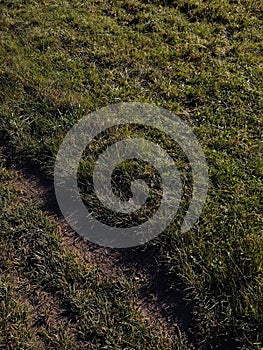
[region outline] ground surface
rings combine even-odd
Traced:
[[[0,138],[5,148],[2,157],[1,186],[1,281],[0,291],[1,311],[0,344],[11,349],[46,347],[66,349],[88,346],[95,349],[172,349],[193,347],[203,349],[261,349],[263,336],[263,306],[262,165],[262,1],[144,1],[126,0],[113,2],[95,1],[39,1],[3,0],[1,4],[0,27]],[[105,105],[124,101],[134,101],[155,103],[172,111],[191,126],[203,147],[209,167],[210,186],[207,201],[201,217],[194,229],[182,236],[173,228],[147,246],[124,253],[118,252],[118,265],[130,271],[123,276],[117,273],[117,283],[109,279],[95,267],[91,256],[83,263],[68,248],[63,246],[63,234],[57,236],[55,227],[44,212],[50,204],[43,204],[27,194],[25,199],[12,183],[11,163],[33,170],[51,183],[55,156],[65,133],[80,117]],[[163,297],[182,306],[166,318],[166,332],[155,331],[157,335],[152,337],[147,313],[147,309],[138,311],[135,307],[142,299],[157,298],[160,306]],[[175,325],[173,335],[168,334],[169,317]],[[56,321],[59,313],[63,320],[60,324]],[[135,274],[143,268],[143,275]]]

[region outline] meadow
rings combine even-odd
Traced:
[[[259,349],[263,348],[263,258],[262,211],[262,138],[263,6],[260,0],[217,0],[213,1],[187,0],[169,1],[153,0],[81,1],[39,0],[2,0],[0,4],[0,85],[1,193],[0,236],[1,259],[0,264],[0,348],[17,349],[53,348],[60,349],[86,348],[95,349]],[[167,108],[191,127],[203,148],[209,169],[209,189],[206,203],[198,222],[193,229],[182,235],[173,225],[159,237],[145,246],[112,253],[135,258],[129,277],[121,274],[112,278],[91,263],[81,262],[68,247],[64,247],[55,224],[50,221],[45,205],[37,199],[22,200],[19,190],[12,183],[13,176],[10,167],[32,169],[48,182],[52,182],[55,157],[66,132],[83,116],[104,106],[120,102],[146,102]],[[155,324],[153,319],[148,323],[136,306],[142,286],[145,299],[160,290],[182,306],[183,311],[174,314],[179,330],[172,335]],[[63,310],[62,323],[52,322],[54,309]],[[140,279],[135,271],[145,267],[149,272],[146,281]],[[32,321],[36,313],[41,320],[36,324]]]

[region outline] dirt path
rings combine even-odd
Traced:
[[[82,262],[90,264],[97,265],[105,276],[109,276],[113,277],[119,276],[123,276],[132,280],[139,286],[139,298],[136,304],[144,317],[149,323],[155,324],[166,333],[177,338],[186,339],[186,336],[181,328],[186,328],[188,320],[184,314],[185,324],[183,327],[179,326],[177,319],[177,315],[182,316],[185,311],[182,307],[179,299],[175,300],[169,295],[162,291],[161,281],[152,283],[150,290],[148,289],[149,281],[153,280],[154,270],[158,269],[158,264],[154,266],[147,264],[138,265],[138,261],[135,265],[133,259],[134,252],[129,252],[97,246],[84,239],[74,232],[64,219],[59,212],[51,183],[46,183],[41,177],[25,168],[16,168],[12,166],[7,169],[12,175],[12,184],[21,194],[21,201],[26,202],[33,200],[40,205],[42,210],[57,227],[58,232],[65,246],[77,256]]]

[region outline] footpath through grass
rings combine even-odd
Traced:
[[[66,131],[83,115],[108,104],[125,101],[151,102],[166,108],[183,118],[193,129],[204,149],[209,167],[210,187],[207,202],[198,224],[194,229],[182,236],[171,230],[155,241],[148,248],[160,264],[160,273],[164,275],[167,282],[166,288],[175,293],[178,289],[182,291],[191,308],[193,325],[189,331],[197,344],[201,344],[204,349],[215,348],[224,349],[229,348],[260,349],[263,341],[263,271],[262,202],[262,71],[263,66],[262,53],[262,1],[239,0],[211,1],[147,1],[125,0],[110,2],[95,0],[87,2],[74,0],[70,1],[46,0],[38,1],[2,0],[0,23],[0,138],[8,146],[9,158],[33,162],[48,176],[52,176],[55,155]]]
[[[122,276],[111,276],[109,271],[105,272],[93,265],[80,260],[78,256],[61,240],[57,226],[41,209],[41,205],[34,199],[29,199],[23,196],[20,189],[15,184],[15,174],[10,174],[5,168],[0,167],[0,204],[2,209],[0,215],[0,248],[1,252],[0,269],[0,348],[7,349],[110,349],[114,350],[133,349],[164,349],[185,350],[189,348],[181,340],[170,336],[156,325],[151,326],[143,318],[138,308],[138,298],[136,286],[133,279],[129,281]]]

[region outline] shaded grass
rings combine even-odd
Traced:
[[[261,1],[147,1],[123,0],[112,4],[97,0],[87,4],[76,0],[69,2],[47,1],[34,2],[8,1],[2,1],[0,81],[1,87],[0,135],[9,148],[9,156],[18,160],[28,159],[39,166],[48,176],[52,175],[54,157],[66,131],[84,114],[110,103],[133,101],[156,103],[176,113],[191,125],[204,149],[209,166],[210,188],[207,202],[198,225],[186,235],[178,236],[173,228],[162,239],[154,241],[156,256],[166,277],[168,289],[183,289],[192,306],[196,326],[191,330],[197,342],[205,348],[217,347],[222,348],[230,347],[259,348],[263,338],[262,281],[262,258],[263,254],[261,202],[262,170],[261,152],[262,122],[262,7]]]

